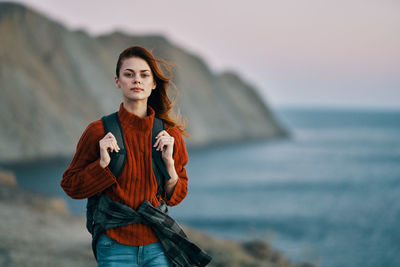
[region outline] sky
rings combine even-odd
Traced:
[[[400,109],[400,0],[286,0],[282,1],[260,0],[233,1],[225,0],[205,0],[199,1],[177,0],[141,0],[88,1],[74,0],[65,1],[57,0],[20,0],[25,4],[72,29],[82,29],[93,35],[108,33],[118,29],[130,34],[163,34],[173,43],[203,58],[212,71],[217,72],[232,70],[238,73],[242,79],[254,86],[269,105],[275,107],[319,107]]]

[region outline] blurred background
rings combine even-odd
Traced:
[[[400,96],[400,5],[398,1],[351,0],[323,1],[207,1],[196,2],[179,0],[161,1],[75,1],[26,0],[0,3],[0,165],[4,172],[12,171],[19,187],[41,194],[65,199],[69,213],[84,217],[86,200],[72,200],[61,190],[60,181],[74,154],[78,140],[88,124],[104,115],[117,110],[122,98],[114,84],[115,66],[119,53],[130,45],[143,45],[157,56],[174,63],[174,82],[179,91],[175,110],[188,119],[188,133],[193,135],[185,140],[189,154],[187,169],[189,180],[189,193],[182,203],[170,209],[172,216],[184,224],[220,239],[232,239],[239,242],[260,239],[294,263],[307,262],[320,266],[400,266]]]

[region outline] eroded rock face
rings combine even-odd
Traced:
[[[204,146],[216,143],[237,142],[257,138],[267,138],[285,135],[285,132],[254,88],[240,79],[239,75],[229,72],[218,74],[212,72],[202,59],[171,43],[162,36],[147,36],[128,35],[118,32],[95,37],[83,31],[70,31],[65,26],[19,4],[13,3],[0,3],[0,35],[4,37],[0,45],[0,123],[2,127],[0,134],[0,156],[0,162],[14,160],[27,160],[40,157],[69,156],[74,153],[78,139],[88,124],[106,114],[118,110],[122,98],[120,91],[114,85],[115,66],[119,53],[128,46],[141,45],[151,49],[156,56],[175,63],[176,67],[173,71],[174,79],[179,95],[174,111],[178,114],[179,109],[188,122],[187,132],[192,136],[186,140],[188,147]]]

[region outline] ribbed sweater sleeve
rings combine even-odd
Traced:
[[[174,143],[173,156],[175,168],[178,176],[178,180],[170,199],[166,199],[166,203],[170,206],[174,206],[180,203],[186,196],[188,192],[188,179],[187,172],[185,166],[188,162],[189,159],[185,144],[182,135],[179,130],[175,127],[174,127],[167,130],[167,131],[174,139]]]
[[[104,168],[100,166],[100,154],[99,141],[105,136],[104,128],[101,120],[97,120],[89,124],[83,133],[77,145],[75,154],[69,166],[64,173],[60,184],[67,195],[74,199],[82,199],[90,197],[100,192],[117,182],[115,177],[108,167]]]

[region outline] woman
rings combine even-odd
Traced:
[[[109,152],[119,152],[119,147],[114,136],[111,132],[105,133],[102,120],[97,120],[89,124],[83,133],[77,145],[76,152],[69,167],[64,172],[61,183],[62,188],[71,198],[78,199],[87,198],[102,192],[114,201],[122,203],[136,210],[143,201],[148,200],[155,208],[164,200],[168,206],[178,205],[186,196],[188,189],[188,179],[185,167],[188,161],[188,156],[182,135],[189,136],[182,127],[168,115],[172,109],[173,104],[168,97],[167,90],[172,77],[166,77],[162,72],[158,64],[160,62],[166,65],[167,62],[156,59],[151,52],[140,46],[126,48],[119,56],[116,68],[115,84],[121,91],[123,97],[117,114],[121,124],[127,152],[126,162],[120,177],[115,177],[108,167],[110,160]],[[97,244],[97,261],[99,266],[172,266],[171,260],[167,258],[157,236],[150,226],[142,223],[136,223],[109,229],[99,237]],[[165,130],[158,132],[154,146],[161,153],[166,169],[171,178],[164,183],[165,200],[156,197],[157,183],[152,168],[152,128],[154,116],[164,120]]]

